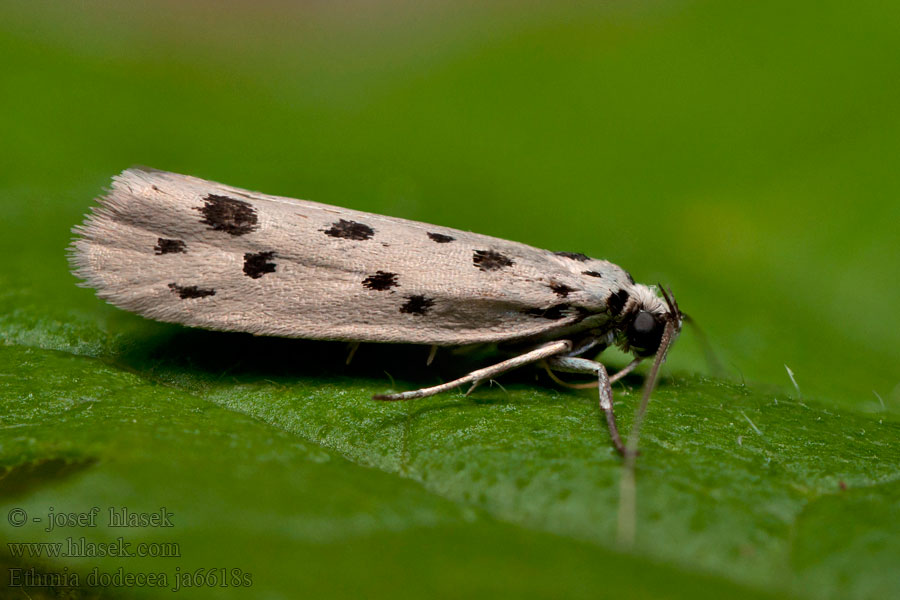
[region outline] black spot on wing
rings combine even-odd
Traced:
[[[590,260],[590,257],[584,255],[586,254],[561,251],[559,252],[554,252],[555,255],[567,258],[578,261],[583,262]]]
[[[202,298],[215,295],[216,291],[212,289],[203,289],[196,286],[180,286],[175,283],[171,283],[167,286],[182,299]]]
[[[607,301],[607,305],[609,309],[609,314],[613,316],[620,314],[629,298],[628,292],[624,290],[620,290],[612,294],[611,294]]]
[[[572,292],[577,291],[576,289],[560,283],[552,283],[548,285],[552,291],[560,297],[566,297]]]
[[[332,237],[348,239],[360,241],[370,239],[374,234],[374,229],[367,225],[358,222],[341,219],[332,224],[331,228],[320,231]]]
[[[585,275],[598,278],[602,278],[603,276],[602,274],[596,271],[582,271],[582,274]]]
[[[430,239],[437,243],[448,243],[454,241],[455,239],[454,237],[438,233],[428,232],[427,235]]]
[[[534,308],[527,309],[522,312],[531,316],[554,320],[558,320],[567,317],[566,311],[571,308],[569,304],[557,304],[546,309]]]
[[[414,295],[410,296],[407,296],[407,302],[401,306],[400,311],[401,313],[405,313],[419,315],[425,315],[434,304],[434,300],[421,295]]]
[[[243,270],[244,274],[254,279],[258,279],[267,273],[273,273],[276,269],[276,263],[270,261],[275,255],[275,251],[266,251],[257,253],[245,253]]]
[[[635,284],[635,281],[632,276],[628,271],[625,271],[625,274],[630,284]]]
[[[397,281],[397,274],[383,271],[377,271],[376,273],[365,278],[362,283],[363,286],[371,290],[382,291],[388,290],[399,285]]]
[[[213,194],[209,194],[204,199],[204,206],[194,208],[202,213],[203,217],[201,221],[213,230],[222,231],[234,236],[244,235],[256,230],[258,221],[256,210],[250,203],[225,196]]]
[[[498,270],[503,268],[512,266],[514,263],[511,259],[500,253],[493,250],[475,250],[473,256],[473,264],[482,271],[489,271]]]
[[[186,245],[184,241],[176,239],[159,238],[154,249],[156,255],[160,255],[172,253],[186,253]]]

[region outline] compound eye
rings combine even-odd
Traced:
[[[656,325],[656,321],[651,314],[645,311],[639,312],[634,321],[633,326],[635,333],[640,334],[647,334],[651,332]]]
[[[659,347],[665,327],[664,320],[649,312],[645,311],[641,311],[635,317],[627,333],[629,344],[636,354],[643,357],[653,355]]]

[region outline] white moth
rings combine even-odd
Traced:
[[[597,376],[601,401],[616,448],[624,451],[613,417],[610,383],[631,371],[642,358],[657,354],[650,380],[654,379],[667,348],[681,328],[682,315],[668,293],[659,298],[652,288],[635,283],[628,273],[612,263],[569,252],[553,252],[479,234],[284,197],[270,196],[183,175],[134,167],[115,177],[110,191],[76,231],[70,258],[75,274],[110,304],[156,320],[210,329],[299,338],[361,342],[395,342],[447,346],[518,341],[525,350],[510,359],[442,385],[375,398],[393,401],[427,396],[470,383],[474,385],[525,364],[540,362],[555,371]],[[578,357],[589,350],[597,352],[615,343],[635,355],[636,360],[610,378],[602,363]]]

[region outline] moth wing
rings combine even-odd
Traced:
[[[188,176],[133,167],[114,178],[111,189],[76,232],[70,258],[75,274],[111,304],[156,320],[212,329],[299,338],[454,345],[519,339],[570,330],[604,321],[609,295],[626,283],[627,274],[613,264],[565,253],[557,254],[514,242],[462,231],[305,201],[256,193]]]

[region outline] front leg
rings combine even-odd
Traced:
[[[627,452],[617,429],[613,408],[611,387],[610,380],[605,367],[602,363],[587,359],[575,357],[562,357],[554,356],[546,360],[551,369],[563,372],[581,374],[590,374],[598,376],[599,398],[599,406],[605,414],[611,438],[618,452],[624,456]]]

